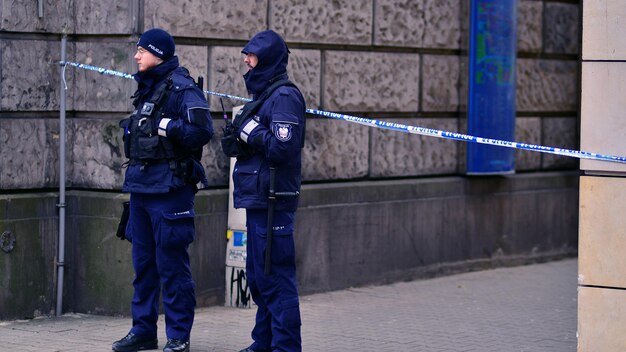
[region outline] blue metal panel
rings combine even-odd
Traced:
[[[517,0],[472,0],[471,5],[469,66],[468,121],[468,134],[481,137],[514,141],[516,107],[515,103],[516,33]],[[467,148],[467,174],[505,174],[514,172],[514,149],[470,143]]]

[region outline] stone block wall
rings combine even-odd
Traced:
[[[67,60],[129,73],[137,71],[133,58],[137,38],[146,29],[159,26],[173,33],[181,63],[195,76],[204,76],[205,89],[246,97],[241,49],[256,32],[270,28],[282,34],[291,49],[289,75],[303,91],[308,107],[441,130],[465,132],[468,0],[256,0],[228,1],[157,0],[85,1],[42,0],[43,12],[39,12],[38,1],[0,0],[0,233],[9,229],[25,237],[9,256],[11,278],[0,283],[1,318],[30,316],[52,311],[57,226],[55,190],[59,187],[60,93],[66,93],[66,185],[69,189],[66,305],[75,311],[124,314],[129,292],[122,275],[131,275],[126,250],[112,237],[119,212],[124,159],[118,121],[131,113],[130,97],[136,88],[135,81],[61,65],[61,37],[67,35]],[[304,194],[298,227],[300,259],[299,276],[303,278],[303,293],[400,278],[403,271],[421,272],[423,264],[487,261],[516,256],[570,252],[577,239],[571,225],[577,217],[573,176],[559,172],[577,168],[578,160],[526,151],[516,151],[516,170],[521,174],[524,192],[516,193],[516,186],[499,188],[500,183],[517,184],[517,179],[464,177],[465,143],[377,129],[308,114],[303,164]],[[516,141],[578,149],[579,71],[579,1],[568,0],[518,0],[518,37]],[[217,136],[204,149],[203,161],[212,190],[201,191],[197,199],[198,227],[205,231],[192,248],[199,291],[199,305],[218,304],[223,287],[223,254],[229,162],[218,145],[223,123],[220,99],[209,96]],[[407,245],[412,239],[425,248],[418,258],[406,253],[396,262],[385,259],[393,255],[396,244]],[[393,234],[350,252],[350,244],[394,230]],[[23,273],[16,269],[29,259],[29,247],[37,249],[36,263]],[[500,209],[506,221],[490,223],[492,207]],[[350,267],[366,260],[384,264],[382,272],[376,266]],[[564,219],[555,220],[551,209],[565,206]],[[242,101],[225,99],[224,104],[227,114]],[[538,234],[557,234],[547,246]],[[24,275],[43,279],[34,289]],[[507,244],[501,237],[516,232],[515,243]],[[114,277],[102,263],[119,266]],[[353,279],[341,282],[339,267]],[[535,174],[553,181],[533,182]],[[117,290],[112,296],[105,286],[110,283]],[[324,198],[323,208],[309,201]],[[470,233],[461,231],[466,224],[477,231]],[[534,207],[532,212],[518,212],[514,209]],[[537,226],[527,238],[528,223]],[[406,192],[399,203],[394,192]],[[326,256],[342,260],[318,262]],[[454,190],[464,199],[449,198]],[[346,237],[331,237],[339,229]],[[537,193],[537,198],[524,198],[527,193]],[[411,221],[407,230],[402,225],[408,217]],[[19,297],[14,292],[30,292]]]
[[[302,88],[308,107],[415,124],[423,123],[435,129],[458,131],[464,126],[466,60],[464,56],[468,10],[465,1],[411,0],[310,0],[182,1],[164,0],[138,1],[44,1],[41,15],[35,2],[2,0],[0,17],[3,39],[0,43],[1,72],[0,129],[0,187],[5,190],[57,187],[58,181],[58,114],[62,80],[60,64],[61,35],[68,34],[67,60],[133,73],[137,70],[133,58],[136,39],[145,28],[162,27],[175,35],[178,55],[194,76],[204,76],[208,90],[248,97],[241,75],[246,72],[240,51],[247,40],[257,32],[270,27],[283,35],[292,50],[289,69],[292,79]],[[578,149],[578,100],[579,5],[571,1],[522,0],[518,2],[518,45],[517,96],[519,141]],[[463,173],[464,161],[462,142],[444,143],[427,138],[375,131],[311,115],[305,152],[304,181],[324,181]],[[92,189],[120,190],[122,179],[120,144],[116,123],[130,112],[130,96],[136,87],[134,81],[70,67],[65,68],[68,120],[68,186]],[[575,159],[517,152],[517,171],[531,171],[575,168],[578,164]],[[212,187],[226,187],[228,168],[216,142],[208,145],[204,160]],[[218,98],[209,97],[217,127],[221,122],[221,106]],[[242,101],[225,100],[227,111]]]

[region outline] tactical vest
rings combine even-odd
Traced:
[[[130,117],[120,122],[120,127],[124,128],[124,151],[131,164],[144,164],[169,162],[172,170],[177,169],[176,161],[187,158],[192,157],[197,160],[200,159],[202,150],[190,152],[190,151],[176,146],[167,138],[158,135],[158,125],[160,118],[164,117],[164,106],[167,102],[172,90],[173,83],[172,78],[172,72],[161,85],[155,90],[150,99],[145,102],[140,106],[136,106],[136,109]],[[173,120],[178,119],[178,116],[167,116]]]

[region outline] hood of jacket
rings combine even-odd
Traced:
[[[246,45],[241,52],[245,54],[251,53],[256,55],[258,59],[257,65],[246,73],[244,77],[245,82],[248,92],[256,96],[263,92],[277,77],[284,76],[287,72],[287,68],[289,51],[287,46],[283,39],[275,32],[270,30],[257,33]]]

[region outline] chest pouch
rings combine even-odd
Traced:
[[[162,114],[163,105],[167,102],[172,85],[171,76],[167,78],[165,83],[159,86],[153,94],[149,101],[146,102],[127,119],[120,121],[120,127],[124,128],[124,146],[126,156],[130,159],[136,161],[145,162],[165,160],[169,160],[174,158],[174,147],[170,141],[158,135],[158,119]]]

